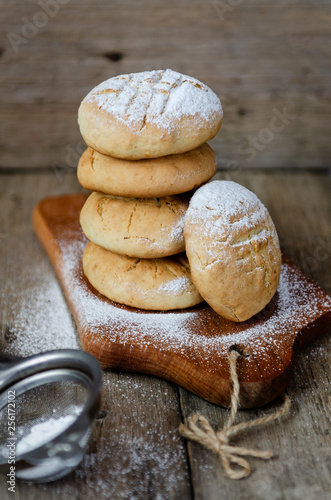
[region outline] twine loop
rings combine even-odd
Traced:
[[[222,430],[215,432],[206,418],[200,414],[196,413],[188,419],[187,425],[181,424],[179,428],[180,433],[186,438],[197,442],[219,455],[225,475],[233,479],[240,479],[248,476],[251,472],[251,468],[248,461],[244,456],[266,459],[270,459],[273,455],[272,451],[262,451],[251,448],[229,445],[231,437],[249,428],[260,425],[264,425],[281,417],[289,410],[290,404],[289,396],[285,396],[283,405],[279,410],[267,416],[255,419],[249,422],[241,423],[234,425],[235,417],[238,409],[239,401],[239,382],[236,367],[237,358],[241,355],[236,351],[232,350],[229,357],[230,367],[230,374],[233,386],[231,397],[231,411],[228,419]]]

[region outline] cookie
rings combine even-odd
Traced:
[[[275,293],[279,282],[281,266],[281,256],[278,237],[274,224],[266,208],[256,195],[237,183],[229,181],[214,181],[199,188],[192,197],[184,221],[184,234],[187,254],[190,265],[193,282],[201,295],[216,312],[226,318],[236,322],[245,321],[263,309],[269,302]]]
[[[83,267],[85,275],[94,288],[103,295],[116,302],[130,306],[150,310],[167,310],[187,308],[197,304],[203,301],[193,284],[191,280],[189,266],[185,254],[159,259],[141,259],[120,255],[89,242],[85,249],[83,256]]]
[[[185,247],[183,232],[184,215],[188,207],[190,195],[182,195],[160,198],[130,198],[116,197],[95,192],[87,199],[80,213],[80,223],[83,231],[89,240],[111,251],[133,257],[146,258],[158,258],[173,255],[184,251]]]
[[[108,79],[90,91],[81,103],[78,113],[78,121],[81,133],[87,145],[100,153],[118,158],[133,160],[152,158],[181,153],[194,149],[215,136],[222,123],[223,113],[220,101],[214,92],[204,84],[193,78],[168,69],[121,75]]]
[[[205,143],[199,147],[185,153],[153,159],[131,161],[118,159],[101,154],[91,148],[87,149],[80,159],[77,172],[79,182],[83,187],[92,191],[98,191],[117,196],[130,197],[163,197],[177,194],[192,190],[209,180],[216,173],[217,167],[216,155],[209,144]]]

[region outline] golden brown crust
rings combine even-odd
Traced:
[[[88,239],[101,246],[116,253],[142,258],[158,258],[173,255],[184,251],[185,247],[183,232],[183,225],[184,217],[189,201],[189,195],[182,195],[160,198],[122,198],[95,192],[87,199],[81,211],[80,222],[84,233]]]
[[[139,259],[116,254],[89,241],[84,252],[83,259],[83,266],[85,275],[91,284],[103,295],[116,302],[130,306],[150,310],[167,310],[187,308],[204,301],[195,288],[191,280],[187,257],[183,253],[177,256],[160,259]]]
[[[165,156],[161,158],[134,161],[117,159],[99,153],[91,148],[87,149],[80,159],[77,173],[79,182],[83,187],[92,191],[98,191],[116,196],[131,197],[162,197],[187,192],[199,186],[210,179],[216,173],[217,167],[216,156],[212,148],[206,143],[195,149],[182,154]]]
[[[184,228],[187,255],[190,263],[193,282],[202,296],[218,314],[233,321],[245,321],[263,309],[269,302],[275,293],[279,283],[281,264],[281,256],[278,238],[275,227],[267,210],[255,195],[243,187],[233,182],[223,181],[214,181],[198,189],[192,198],[185,217]]]

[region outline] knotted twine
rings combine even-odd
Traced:
[[[284,403],[280,409],[273,413],[267,416],[255,419],[249,422],[241,423],[234,425],[235,417],[238,409],[239,401],[239,382],[236,367],[237,358],[241,355],[235,350],[231,350],[229,358],[230,370],[230,374],[233,386],[231,397],[231,411],[228,420],[223,428],[219,431],[215,432],[206,418],[198,413],[191,416],[188,420],[187,425],[180,424],[179,431],[186,438],[197,442],[219,455],[225,475],[233,479],[240,479],[250,475],[251,469],[247,459],[242,456],[247,456],[265,459],[270,459],[273,455],[272,451],[262,451],[250,448],[241,447],[230,445],[229,442],[231,437],[247,429],[260,425],[265,425],[283,416],[288,410],[290,406],[290,400],[288,396],[285,396]]]

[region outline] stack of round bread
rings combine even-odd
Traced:
[[[84,251],[83,266],[86,277],[99,292],[114,301],[134,307],[153,310],[179,309],[189,307],[205,300],[222,316],[235,321],[243,321],[260,311],[270,300],[277,288],[280,269],[280,255],[277,234],[268,212],[256,196],[238,184],[221,181],[204,184],[216,173],[216,154],[206,142],[215,136],[221,126],[223,115],[220,100],[207,86],[195,79],[170,70],[161,70],[119,76],[108,80],[95,87],[83,100],[79,109],[78,121],[83,138],[89,147],[82,155],[78,168],[78,178],[83,187],[92,191],[81,212],[80,221],[84,233],[90,241]]]
[[[185,250],[183,231],[184,218],[193,189],[208,181],[215,174],[217,167],[215,153],[206,141],[214,137],[221,126],[223,113],[219,99],[207,86],[195,79],[170,70],[161,70],[119,76],[105,81],[91,91],[81,103],[78,119],[82,135],[89,147],[81,157],[78,168],[78,178],[83,187],[93,191],[87,200],[81,212],[80,220],[83,231],[90,241],[84,253],[83,264],[85,275],[97,290],[112,300],[132,306],[147,309],[164,310],[190,307],[203,300],[192,282]]]

